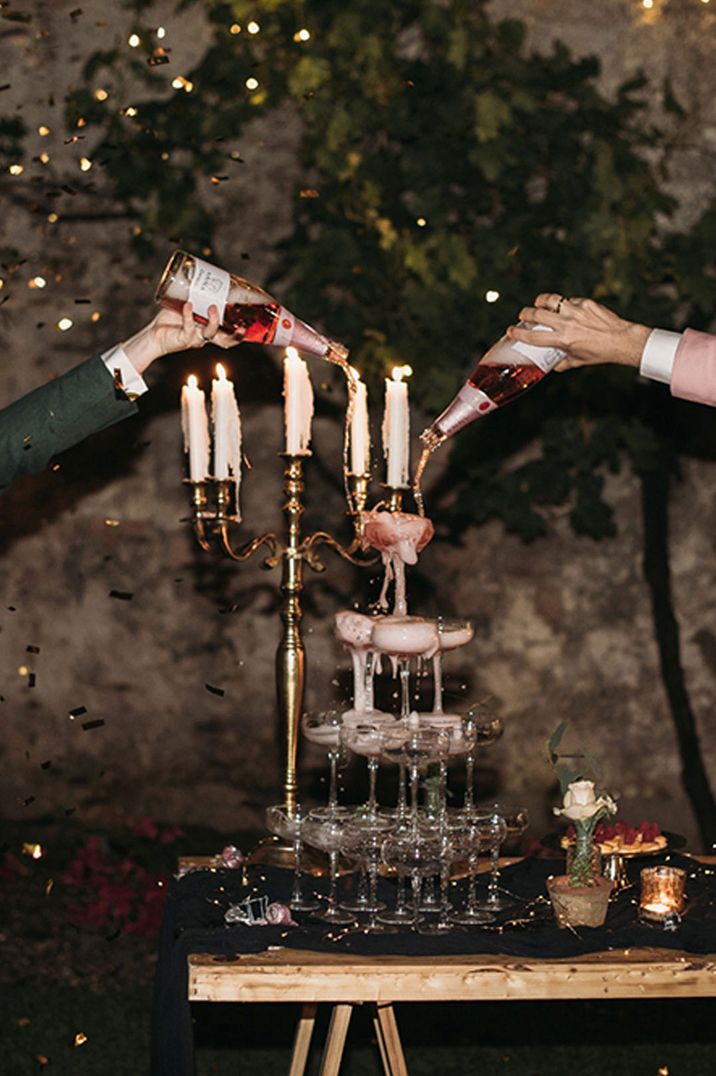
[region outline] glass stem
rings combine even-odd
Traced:
[[[412,898],[414,922],[417,923],[419,916],[419,911],[421,888],[421,880],[419,872],[413,871],[411,875]]]
[[[400,762],[398,768],[399,775],[398,796],[397,809],[398,807],[398,816],[401,820],[405,817],[407,806],[406,770],[405,762]]]
[[[369,815],[375,816],[377,809],[376,786],[379,761],[376,756],[369,756],[367,761],[369,780],[369,793],[367,805]]]
[[[412,764],[410,771],[411,805],[411,814],[413,827],[417,827],[418,811],[419,779],[419,769],[417,764]]]
[[[410,670],[408,658],[402,657],[399,660],[399,668],[401,699],[401,719],[407,722],[410,712],[410,693],[409,676]]]
[[[367,881],[365,868],[362,864],[359,869],[358,880],[356,890],[356,903],[361,904],[367,903],[368,894],[367,889]]]
[[[337,903],[338,858],[338,850],[332,850],[329,854],[330,873],[328,903],[328,910],[331,911],[336,907]]]
[[[466,783],[464,799],[464,807],[466,811],[471,812],[474,806],[474,778],[475,756],[471,750],[466,756]]]
[[[488,883],[488,891],[487,898],[489,902],[497,902],[499,898],[498,896],[499,882],[499,845],[492,845],[490,849],[490,873]]]
[[[302,898],[301,889],[301,873],[302,843],[301,838],[297,837],[294,841],[293,847],[294,855],[294,875],[291,899],[291,903],[296,904],[300,903]]]
[[[335,813],[337,805],[337,772],[338,752],[334,751],[330,751],[328,755],[330,766],[329,789],[328,810]]]
[[[376,915],[377,913],[377,890],[378,862],[373,855],[368,864],[369,894],[369,914],[368,929],[375,929],[377,925]]]
[[[470,912],[474,910],[477,897],[477,875],[478,857],[476,853],[471,853],[469,857],[469,871],[468,894],[467,907]]]
[[[447,922],[452,910],[449,893],[450,869],[450,863],[444,860],[443,861],[440,872],[440,918],[443,923]]]
[[[406,902],[405,883],[405,878],[403,874],[399,874],[397,882],[396,899],[395,909],[396,913],[400,914],[404,911]]]

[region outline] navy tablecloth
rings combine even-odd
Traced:
[[[369,935],[352,929],[329,927],[304,914],[293,913],[298,926],[225,926],[224,914],[228,906],[250,895],[265,894],[273,901],[288,901],[293,876],[287,870],[257,866],[249,868],[246,886],[241,871],[193,871],[171,885],[160,936],[152,1018],[152,1076],[193,1076],[194,1056],[190,1005],[187,998],[187,957],[198,952],[229,957],[260,952],[274,946],[359,955],[397,954],[414,956],[501,954],[531,958],[555,959],[614,949],[642,947],[670,948],[696,953],[716,953],[716,874],[693,860],[673,854],[648,860],[650,865],[665,862],[687,869],[688,909],[677,931],[669,932],[639,923],[637,914],[638,884],[622,890],[611,902],[605,925],[600,928],[558,929],[546,896],[546,879],[563,868],[560,860],[529,858],[503,870],[501,883],[524,902],[500,915],[494,925],[437,937],[421,935],[409,930],[394,935]],[[380,895],[388,902],[394,901],[394,882],[380,879]],[[630,880],[636,883],[644,858],[629,863]],[[305,880],[321,895],[328,885],[325,879]],[[463,899],[460,885],[452,892],[457,904]],[[355,883],[353,876],[341,880],[342,889]]]

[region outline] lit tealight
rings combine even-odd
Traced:
[[[22,677],[27,676],[30,670],[27,665],[22,665],[18,667],[18,675]]]
[[[24,171],[24,165],[17,163],[12,163],[8,168],[9,173],[16,176],[21,175]]]
[[[97,88],[94,92],[94,96],[96,100],[101,101],[106,101],[109,95],[108,91],[103,88]]]
[[[73,1044],[76,1047],[82,1046],[88,1041],[88,1037],[85,1033],[81,1032],[77,1032],[74,1037]]]
[[[233,23],[229,28],[231,35],[238,35],[241,31],[241,26],[237,23]]]
[[[427,220],[423,217],[419,217],[416,221],[417,226],[422,228],[426,226],[427,224]]]
[[[158,26],[156,29],[156,34],[157,38],[162,39],[166,36],[166,28],[162,26]]]
[[[254,35],[260,33],[260,26],[257,22],[252,20],[247,25],[247,30],[250,34]]]
[[[258,81],[255,77],[251,77],[246,80],[245,84],[246,88],[252,91],[257,89],[259,85]]]
[[[50,132],[50,128],[44,125],[40,125],[37,130],[39,135],[43,137],[49,136]]]
[[[310,32],[307,28],[303,28],[294,33],[294,41],[299,41],[304,42],[309,40],[311,36]]]
[[[57,328],[61,331],[66,331],[70,329],[73,325],[73,321],[68,317],[62,317],[57,323]]]
[[[134,106],[129,106],[124,109],[120,110],[120,115],[125,115],[129,117],[136,117],[138,114],[138,109]]]
[[[24,854],[30,856],[35,860],[42,858],[43,854],[43,848],[41,844],[33,842],[24,842],[22,850]]]
[[[493,303],[499,300],[500,296],[499,291],[492,289],[485,292],[485,301],[489,303]]]
[[[28,281],[28,286],[31,288],[37,288],[42,289],[46,287],[47,283],[46,279],[39,275]]]
[[[98,311],[93,311],[91,315],[91,319],[90,320],[94,323],[98,322],[101,318],[101,313]]]
[[[80,170],[84,172],[89,171],[92,167],[92,161],[86,157],[82,157],[79,162]]]
[[[136,33],[132,33],[128,39],[128,45],[133,48],[138,47],[141,43],[141,38]]]
[[[47,217],[47,221],[52,224],[56,223],[59,218],[57,213],[51,212]]]
[[[45,152],[39,155],[39,161],[44,165],[48,164],[50,160],[50,155]]]

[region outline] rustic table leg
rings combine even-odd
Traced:
[[[409,1076],[404,1056],[400,1037],[393,1007],[391,1003],[375,1005],[374,1024],[384,1070],[386,1076]]]
[[[317,1005],[313,1004],[304,1004],[296,1027],[289,1076],[303,1076],[305,1069],[316,1018]]]
[[[353,1009],[352,1003],[335,1004],[332,1011],[328,1034],[326,1039],[320,1072],[320,1076],[338,1076],[343,1055],[346,1037]]]

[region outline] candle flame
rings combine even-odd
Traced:
[[[217,376],[220,381],[226,381],[226,374],[223,365],[218,362],[215,367]]]
[[[187,381],[187,386],[191,388],[198,388],[198,380],[195,374],[189,374]]]
[[[286,358],[290,360],[295,362],[300,357],[296,348],[292,346],[287,346],[285,352]]]
[[[401,365],[403,366],[393,367],[391,376],[394,381],[400,381],[412,375],[413,371],[411,365]]]

